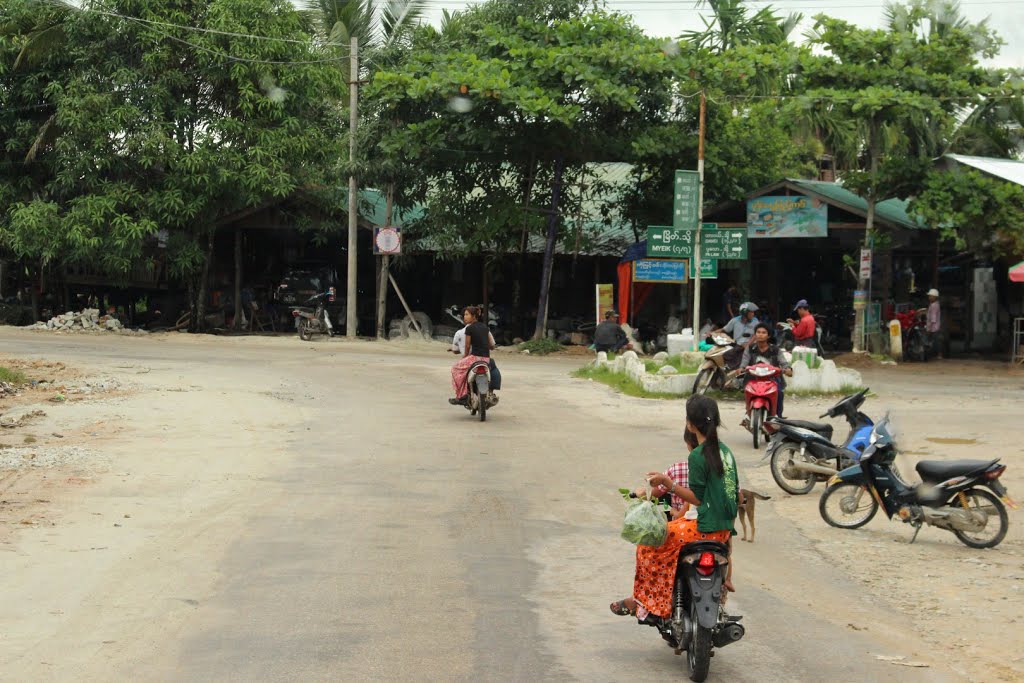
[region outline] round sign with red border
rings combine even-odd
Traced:
[[[379,253],[384,254],[396,254],[401,252],[401,237],[398,229],[390,227],[386,227],[378,230],[375,239],[375,245]]]

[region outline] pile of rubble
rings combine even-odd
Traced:
[[[123,328],[122,323],[115,317],[105,315],[101,316],[99,309],[85,309],[79,312],[69,312],[56,316],[45,322],[39,322],[35,324],[35,328],[61,331],[84,330],[98,330],[117,331]]]

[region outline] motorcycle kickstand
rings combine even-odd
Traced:
[[[922,524],[918,524],[916,525],[915,526],[915,530],[913,535],[909,543],[909,544],[913,544],[922,528]]]

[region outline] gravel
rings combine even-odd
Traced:
[[[15,470],[31,468],[58,467],[83,463],[87,461],[96,462],[97,454],[89,449],[76,446],[62,446],[29,446],[0,449],[0,470]]]

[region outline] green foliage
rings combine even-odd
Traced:
[[[18,386],[27,383],[27,376],[21,371],[3,366],[0,366],[0,382],[2,382]]]
[[[17,256],[45,263],[87,262],[111,274],[126,274],[160,230],[168,231],[172,271],[182,276],[195,274],[209,257],[208,235],[226,216],[332,182],[331,169],[339,153],[340,121],[334,102],[344,93],[344,78],[305,32],[301,17],[285,0],[211,0],[195,3],[158,0],[105,3],[104,10],[137,17],[140,21],[128,21],[97,12],[92,4],[63,14],[60,48],[36,56],[25,67],[3,71],[3,92],[27,92],[46,105],[58,133],[39,146],[39,121],[0,119],[7,141],[8,163],[0,171],[16,187],[0,224],[0,243]],[[49,2],[11,0],[20,27],[33,26],[46,19]],[[231,33],[255,33],[280,40],[255,40],[218,33],[199,33],[146,22],[182,24]],[[19,189],[17,160],[29,157],[37,169],[31,183]],[[33,40],[23,32],[0,43],[9,52]]]
[[[529,351],[531,355],[546,355],[553,353],[564,351],[564,346],[556,340],[544,337],[540,339],[529,340],[520,344],[518,348],[521,351]]]
[[[663,364],[652,361],[645,361],[645,367],[648,372],[655,373],[662,367],[666,365],[673,367],[681,374],[691,374],[696,372],[700,366],[700,362],[690,361],[684,361],[681,356],[677,355],[668,357],[667,361]],[[611,358],[611,353],[608,357]]]
[[[605,367],[596,368],[589,365],[570,373],[576,378],[592,380],[606,385],[627,396],[665,400],[677,400],[685,397],[681,395],[661,392],[648,392],[637,382],[623,373],[616,373]]]
[[[927,175],[924,191],[910,202],[909,212],[918,216],[927,224],[941,230],[943,237],[955,240],[958,248],[1016,258],[1024,253],[1024,189],[1019,185],[986,176],[974,170],[962,170],[958,172],[935,171]]]

